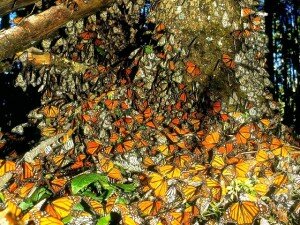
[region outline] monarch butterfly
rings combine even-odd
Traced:
[[[187,201],[193,201],[199,197],[199,188],[191,185],[186,185],[182,187],[181,191],[184,197]]]
[[[142,132],[141,131],[137,131],[137,134],[136,132],[133,138],[136,144],[137,149],[138,148],[145,147],[149,146],[149,143],[145,140],[144,139],[142,136]]]
[[[138,207],[141,212],[143,216],[154,216],[158,214],[162,208],[163,206],[163,202],[159,200],[155,201],[142,201],[138,203]]]
[[[154,191],[154,195],[157,197],[161,197],[159,198],[165,199],[167,190],[167,183],[163,176],[157,173],[151,173],[149,177],[149,185]]]
[[[113,132],[110,137],[109,141],[112,143],[116,143],[117,142],[120,140],[120,137],[117,133]]]
[[[8,200],[6,203],[6,207],[9,213],[11,213],[14,217],[18,217],[21,213],[22,210],[21,209],[16,203],[11,200]]]
[[[187,167],[192,160],[192,157],[190,155],[186,154],[181,154],[183,155],[179,155],[175,157],[173,161],[174,161],[175,165],[176,165],[180,168]]]
[[[111,212],[115,205],[117,198],[117,196],[116,195],[112,195],[107,199],[105,203],[102,203],[96,200],[94,200],[90,198],[85,198],[84,200],[97,215],[109,214]]]
[[[118,100],[114,100],[106,99],[104,102],[105,106],[110,110],[114,110],[118,107],[119,103],[119,102]]]
[[[48,105],[44,107],[43,107],[41,111],[44,116],[48,118],[53,118],[57,117],[60,111],[58,107],[52,105]]]
[[[148,168],[154,166],[155,164],[153,160],[153,159],[148,156],[147,156],[143,159],[143,163],[144,167]]]
[[[177,133],[174,132],[170,133],[169,131],[165,130],[165,133],[168,139],[170,140],[174,143],[178,142],[179,140],[179,135],[178,137]]]
[[[228,166],[227,166],[222,170],[220,175],[221,175],[220,179],[224,184],[229,185],[230,183],[235,177],[236,172],[234,167],[230,165]]]
[[[86,31],[79,34],[79,36],[84,40],[89,40],[96,37],[97,36],[95,32]]]
[[[246,177],[247,173],[249,172],[250,164],[247,162],[240,162],[236,164],[235,167],[236,177]]]
[[[220,112],[222,108],[222,104],[221,101],[216,101],[213,105],[213,110],[214,114],[216,114]]]
[[[159,34],[159,32],[163,32],[166,28],[165,24],[163,23],[159,23],[156,27],[155,29],[157,33],[158,32]]]
[[[190,213],[180,212],[171,212],[169,213],[168,213],[167,217],[169,221],[171,221],[170,225],[190,225],[191,223],[191,217]]]
[[[58,219],[61,219],[66,217],[70,214],[72,209],[75,204],[79,202],[80,198],[78,197],[72,196],[68,196],[70,197],[62,197],[57,199],[46,205],[45,210],[48,214]]]
[[[91,72],[93,71],[88,70],[81,76],[83,77],[83,81],[96,81],[99,76],[99,74],[95,73]]]
[[[175,71],[176,68],[175,63],[174,61],[170,60],[169,63],[169,68],[171,71]]]
[[[257,216],[259,213],[259,208],[254,202],[248,201],[239,201],[241,202],[236,202],[231,205],[226,212],[226,216],[225,216],[227,219],[235,221],[238,225],[252,224],[254,220]]]
[[[222,193],[222,189],[220,184],[216,180],[210,179],[206,179],[206,183],[207,187],[209,187],[210,188],[213,199],[218,202],[219,201],[220,201]]]
[[[121,107],[123,110],[127,110],[131,107],[124,101],[122,102],[121,103]]]
[[[155,148],[156,150],[160,152],[164,155],[167,156],[172,154],[177,148],[175,145],[169,145],[163,144],[165,145],[160,145]]]
[[[40,219],[40,223],[38,224],[43,225],[64,225],[64,223],[58,219],[54,217],[50,216],[45,216],[47,217],[41,217]]]
[[[98,152],[102,146],[101,142],[98,140],[94,140],[90,141],[87,141],[86,144],[86,150],[87,154],[92,155]]]
[[[262,21],[261,17],[259,16],[252,16],[251,19],[251,23],[256,26],[260,25]]]
[[[59,130],[58,132],[57,128],[53,127],[45,127],[41,129],[41,135],[47,137],[52,137],[56,135],[57,133],[58,135]]]
[[[144,118],[143,114],[138,114],[134,116],[134,120],[140,124],[142,124],[144,120]]]
[[[280,174],[276,174],[274,177],[273,184],[274,185],[278,187],[280,187],[284,185],[288,182],[288,178],[286,174],[284,173],[278,173]]]
[[[179,99],[180,101],[185,102],[187,101],[187,94],[184,92],[180,94]]]
[[[157,125],[152,121],[148,121],[148,123],[147,121],[145,125],[151,128],[156,129],[157,127]]]
[[[289,153],[290,148],[282,143],[278,138],[273,138],[270,145],[270,149],[273,153],[276,156],[287,157]]]
[[[165,176],[170,179],[173,178],[179,178],[181,174],[181,173],[180,169],[179,169],[172,165],[164,165],[162,166],[157,166],[156,168],[159,173]]]
[[[57,193],[63,189],[63,188],[66,184],[68,180],[65,178],[56,178],[50,181],[50,183],[51,191],[52,189],[53,193]]]
[[[258,150],[256,154],[256,161],[259,162],[263,162],[267,161],[270,157],[268,153],[264,150]]]
[[[124,142],[117,145],[116,147],[116,151],[119,153],[125,153],[131,151],[134,145],[134,140],[125,140]]]
[[[122,218],[123,225],[138,225],[140,224],[136,223],[132,217],[128,215],[123,216],[123,220]]]
[[[269,119],[261,119],[260,121],[262,125],[263,123],[264,127],[269,128],[271,123],[271,120]]]
[[[201,73],[201,72],[198,66],[192,62],[191,61],[187,61],[186,64],[186,69],[187,73],[191,75],[192,77],[196,77],[200,75]]]
[[[222,60],[226,67],[231,68],[229,69],[234,69],[236,66],[236,64],[232,58],[227,54],[223,54],[222,59]]]
[[[207,135],[205,139],[202,143],[203,146],[208,150],[209,150],[216,146],[217,143],[219,142],[220,136],[219,132],[214,132],[210,133],[209,135]]]
[[[105,210],[103,204],[100,202],[96,200],[94,200],[90,198],[85,198],[84,201],[89,205],[93,212],[100,216],[105,214]]]
[[[143,114],[145,119],[146,119],[150,118],[153,114],[153,110],[149,107],[148,107],[144,110]]]
[[[218,151],[218,153],[224,154],[228,155],[227,154],[233,151],[233,144],[231,143],[226,143],[225,146],[223,146],[219,147],[217,151]]]
[[[65,155],[61,154],[61,155],[54,156],[52,159],[53,162],[56,167],[58,167],[62,166],[63,163],[65,159]]]
[[[251,33],[252,32],[248,29],[243,29],[245,30],[236,30],[231,33],[232,36],[236,39],[246,38],[250,37]]]
[[[246,7],[244,8],[242,8],[241,11],[241,17],[246,17],[251,15],[255,13],[255,11],[250,8]]]
[[[25,184],[20,188],[20,191],[19,189],[18,193],[21,198],[23,198],[27,197],[35,185],[35,183],[30,182]]]
[[[252,126],[249,124],[247,125],[245,125],[241,127],[236,135],[237,144],[246,144],[251,135],[251,130]]]
[[[220,155],[215,155],[211,163],[211,166],[216,169],[222,170],[226,165],[224,160],[222,156]]]
[[[181,149],[189,149],[192,147],[186,142],[188,141],[182,140],[176,143],[176,145]]]
[[[256,193],[257,193],[261,196],[264,196],[268,193],[269,189],[269,185],[268,185],[265,183],[258,183],[254,185],[254,189]]]
[[[90,113],[88,114],[82,114],[82,117],[83,121],[87,122],[96,123],[98,120],[97,114],[95,113]]]
[[[0,177],[2,176],[6,173],[10,171],[12,171],[16,170],[16,166],[15,162],[7,160],[5,161],[3,161],[5,162],[0,164],[2,164],[0,168]]]
[[[183,126],[182,127],[182,128],[177,127],[179,126],[173,125],[172,127],[176,132],[177,133],[180,135],[184,135],[190,133],[190,131],[187,127]]]
[[[24,162],[23,165],[21,178],[22,180],[27,179],[33,177],[34,173],[33,174],[34,169],[32,165],[27,162]]]
[[[123,178],[121,173],[119,169],[115,167],[114,163],[107,157],[100,153],[98,153],[98,158],[101,170],[107,174],[107,176],[113,179],[118,180],[122,180]]]

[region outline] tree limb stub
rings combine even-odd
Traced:
[[[29,5],[35,3],[39,1],[40,0],[1,0],[0,3],[0,17],[10,12],[15,10]]]
[[[95,12],[103,9],[115,1],[113,0],[90,0],[87,4],[80,0],[77,0],[78,6],[78,11],[73,11],[69,9],[64,5],[60,5],[52,7],[45,11],[39,14],[30,16],[31,17],[26,18],[17,26],[4,31],[0,32],[0,61],[13,56],[17,52],[22,51],[33,45],[37,42],[45,38],[52,33],[58,29],[64,26],[68,21],[72,20],[76,20],[83,17],[91,14]]]

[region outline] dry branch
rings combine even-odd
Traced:
[[[0,17],[10,12],[15,10],[29,5],[35,3],[39,1],[37,0],[1,0],[0,3]]]
[[[60,5],[52,7],[45,11],[39,14],[30,16],[31,17],[26,18],[17,26],[1,32],[0,35],[0,61],[7,58],[11,57],[17,52],[24,50],[33,45],[37,42],[45,38],[50,34],[60,28],[64,26],[68,21],[72,20],[76,20],[83,17],[91,14],[95,12],[103,9],[115,1],[113,0],[91,0],[85,3],[81,0],[77,0],[78,6],[78,11],[73,11],[69,9],[64,5]]]
[[[47,65],[47,66],[52,65],[56,66],[57,68],[68,69],[75,73],[83,73],[88,69],[92,70],[95,73],[97,73],[97,68],[91,67],[92,66],[86,64],[73,61],[69,59],[52,54],[48,52],[44,52],[41,50],[34,47],[32,47],[22,52],[20,52],[16,53],[16,57],[21,57],[28,62],[38,67],[42,66]]]

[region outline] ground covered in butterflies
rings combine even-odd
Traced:
[[[121,7],[130,12],[132,23],[138,24],[139,9],[121,1],[124,5],[111,7],[107,12],[92,16],[84,20],[67,24],[65,39],[58,39],[51,45],[51,54],[68,55],[71,60],[81,63],[91,61],[97,65],[80,74],[70,73],[64,68],[42,67],[18,77],[18,85],[24,88],[28,85],[39,86],[42,93],[42,106],[28,114],[30,123],[38,125],[42,136],[41,142],[23,156],[13,153],[0,161],[0,176],[1,224],[122,224],[126,225],[149,224],[173,225],[186,224],[225,224],[229,223],[244,224],[297,224],[300,212],[299,150],[288,132],[284,132],[276,117],[264,116],[254,117],[249,112],[254,103],[240,99],[234,89],[238,82],[234,80],[232,96],[223,100],[220,95],[208,88],[198,93],[196,83],[202,75],[201,66],[189,58],[188,50],[184,51],[166,25],[158,22],[147,25],[154,29],[146,35],[149,42],[136,48],[128,43],[108,42],[107,37],[113,38],[123,34],[131,38],[135,33],[122,33],[122,28],[106,29],[100,27],[115,20]],[[225,52],[219,56],[218,68],[232,76],[238,64]],[[233,32],[234,38],[241,40],[257,31],[253,29]],[[256,13],[249,8],[244,8],[242,16],[247,20]],[[40,48],[50,48],[45,41]],[[124,37],[123,42],[132,40]]]

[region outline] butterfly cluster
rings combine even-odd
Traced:
[[[128,54],[124,53],[124,43],[111,41],[101,36],[100,27],[104,34],[117,36],[122,29],[116,25],[112,31],[100,26],[99,20],[114,22],[111,17],[118,17],[122,10],[127,11],[128,1],[122,1],[102,13],[77,22],[67,23],[66,32],[70,34],[68,39],[58,39],[54,45],[43,44],[53,54],[68,56],[71,61],[93,65],[81,73],[69,73],[63,69],[44,66],[40,71],[43,82],[41,89],[43,105],[29,114],[31,122],[37,124],[42,136],[41,142],[21,158],[12,153],[0,161],[0,214],[8,224],[92,224],[96,222],[100,224],[119,223],[127,225],[148,224],[173,225],[178,224],[220,224],[232,223],[243,225],[266,221],[271,225],[276,220],[283,224],[299,215],[299,156],[295,142],[285,131],[279,139],[280,128],[276,117],[260,117],[249,112],[253,107],[253,102],[246,99],[240,100],[235,91],[229,99],[223,99],[215,92],[209,90],[207,96],[201,95],[190,86],[196,85],[203,75],[200,63],[188,58],[188,49],[180,49],[173,34],[163,22],[153,24],[150,42],[137,47]],[[225,53],[218,56],[224,65],[223,70],[232,72],[238,70],[240,65],[231,54]],[[241,16],[249,19],[252,25],[258,26],[259,22],[253,10],[243,7]],[[32,72],[26,79],[31,84],[36,82]]]

